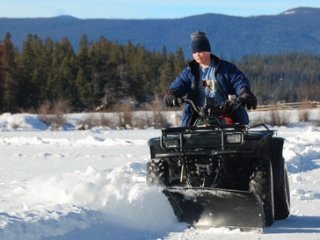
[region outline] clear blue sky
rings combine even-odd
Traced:
[[[228,15],[241,16],[275,15],[290,9],[298,7],[313,7],[320,8],[320,0],[253,0],[1,0],[0,9],[0,17],[12,17],[16,18],[27,17],[52,17],[60,15],[70,15],[80,18],[105,18],[128,19],[163,18],[179,18],[194,15],[208,13],[219,13]]]

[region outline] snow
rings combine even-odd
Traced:
[[[320,128],[311,124],[292,124],[288,127],[271,127],[277,130],[278,136],[285,137],[284,154],[288,167],[291,192],[291,214],[288,219],[275,222],[271,227],[265,228],[263,233],[256,231],[242,232],[238,229],[231,230],[226,228],[194,229],[183,223],[178,222],[167,199],[162,193],[162,188],[147,185],[145,179],[147,162],[149,158],[148,139],[160,135],[160,129],[145,129],[117,130],[99,127],[88,130],[66,130],[52,131],[33,114],[4,114],[0,115],[0,239],[7,240],[64,240],[99,239],[142,240],[146,239],[165,240],[196,239],[202,240],[211,239],[269,240],[274,239],[315,240],[320,238]]]
[[[288,10],[290,11],[286,11],[282,14],[285,15],[289,15],[296,14],[296,11],[294,10]]]

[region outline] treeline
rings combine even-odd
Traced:
[[[260,103],[289,102],[293,102],[309,100],[320,101],[319,91],[320,93],[320,55],[316,55],[304,53],[288,53],[290,54],[266,56],[251,56],[243,58],[237,65],[244,72],[251,82],[255,93]]]
[[[176,53],[167,52],[165,46],[161,52],[149,52],[142,46],[129,43],[125,46],[114,43],[102,37],[98,41],[89,42],[86,35],[83,35],[80,41],[78,51],[74,50],[68,38],[57,41],[47,38],[43,40],[36,35],[29,34],[24,41],[23,47],[19,50],[12,44],[11,37],[8,32],[0,43],[0,112],[14,112],[35,110],[45,103],[53,104],[62,100],[68,102],[71,111],[90,111],[101,105],[109,107],[122,102],[129,101],[142,104],[151,101],[157,96],[163,96],[170,82],[174,80],[177,74],[186,66],[187,62],[182,49],[178,49]],[[253,56],[247,57],[236,63],[239,67],[251,81],[253,90],[261,102],[313,100],[319,100],[320,76],[320,57],[309,54],[294,53],[285,55],[273,56]]]
[[[53,103],[62,100],[67,101],[72,111],[89,111],[102,104],[109,106],[126,100],[142,103],[150,100],[157,94],[162,95],[169,83],[186,64],[182,49],[177,50],[176,54],[168,53],[164,47],[163,52],[148,52],[142,46],[129,44],[124,46],[113,43],[102,37],[97,42],[88,42],[87,36],[83,35],[79,43],[79,50],[75,52],[69,40],[65,38],[60,41],[56,42],[48,38],[44,40],[35,35],[28,35],[20,51],[13,46],[10,34],[6,33],[0,48],[0,112],[8,111],[13,112],[31,110],[35,110],[45,102]]]

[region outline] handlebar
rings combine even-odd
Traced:
[[[189,103],[197,114],[202,117],[204,116],[217,115],[226,115],[232,113],[233,111],[241,106],[244,106],[244,102],[241,98],[229,99],[221,103],[220,105],[216,106],[207,106],[203,107],[197,106],[195,104],[192,100],[188,99],[183,99],[182,97],[179,101],[179,103]]]

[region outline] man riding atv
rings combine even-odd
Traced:
[[[196,32],[191,34],[191,43],[193,56],[194,60],[189,63],[189,66],[184,69],[170,86],[168,92],[164,97],[164,101],[168,107],[178,106],[177,98],[181,98],[186,95],[187,99],[191,100],[198,106],[204,107],[208,105],[215,106],[219,106],[232,95],[240,98],[247,109],[255,109],[257,106],[257,100],[253,93],[250,90],[250,84],[248,80],[240,70],[236,66],[229,62],[220,59],[211,53],[211,49],[209,41],[204,32]],[[197,118],[197,114],[190,105],[189,103],[185,103],[182,119],[182,126],[191,126]],[[229,115],[233,121],[242,124],[248,124],[249,120],[247,112],[243,107],[239,107]],[[226,108],[229,106],[223,106]]]
[[[249,80],[231,63],[221,60],[210,53],[211,49],[208,40],[203,32],[198,32],[191,35],[192,40],[193,60],[179,75],[171,85],[167,94],[163,99],[168,106],[179,106],[178,98],[184,97],[184,111],[182,117],[182,126],[165,128],[161,130],[161,136],[149,139],[148,144],[150,148],[150,160],[147,164],[146,179],[149,184],[159,185],[163,187],[163,192],[167,197],[178,219],[195,227],[227,227],[245,229],[260,229],[273,224],[274,220],[286,219],[290,213],[290,193],[288,175],[285,160],[282,153],[283,149],[284,139],[275,135],[275,131],[271,130],[264,124],[248,127],[248,115],[244,107],[248,109],[255,109],[257,105],[257,100],[250,90]],[[232,118],[231,124],[227,122],[226,117]]]

